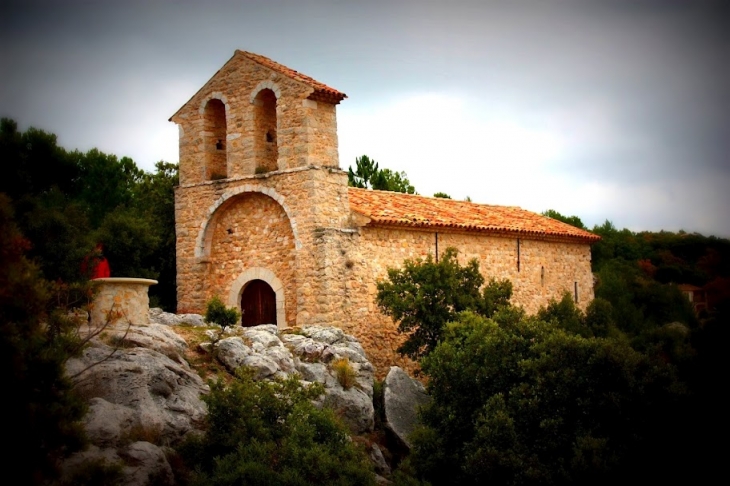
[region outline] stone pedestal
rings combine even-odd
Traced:
[[[149,325],[149,303],[148,290],[149,286],[157,284],[156,280],[137,278],[100,278],[91,281],[95,288],[96,293],[90,309],[91,326],[97,326],[120,324]]]

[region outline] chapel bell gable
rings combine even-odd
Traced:
[[[184,105],[169,119],[179,126],[179,159],[180,185],[187,185],[216,180],[245,177],[268,172],[311,166],[339,168],[336,115],[336,106],[346,95],[309,77],[260,55],[238,50],[229,61]]]

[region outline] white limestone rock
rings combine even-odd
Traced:
[[[196,314],[176,314],[164,312],[161,308],[150,308],[149,312],[150,322],[167,326],[175,326],[185,324],[197,327],[207,326],[202,315]]]
[[[430,399],[421,383],[413,379],[401,368],[394,366],[389,370],[384,383],[384,402],[386,425],[400,440],[409,450],[411,446],[409,437],[418,423],[418,412],[419,408],[429,403]]]
[[[334,386],[329,386],[325,388],[324,406],[331,408],[345,423],[355,435],[370,432],[374,429],[374,409],[372,399],[364,392],[356,387],[352,387],[347,390],[343,389],[338,383]]]
[[[70,360],[67,364],[67,372],[71,377],[81,372],[74,380],[81,395],[87,397],[93,405],[86,419],[89,424],[106,424],[92,427],[91,432],[98,431],[98,436],[90,435],[91,442],[105,446],[116,436],[128,435],[135,426],[156,431],[162,441],[169,443],[175,442],[191,431],[197,429],[202,425],[207,409],[200,396],[209,390],[201,378],[187,367],[154,350],[145,348],[116,349],[95,340],[92,346],[84,350],[81,357]],[[104,401],[92,401],[95,397]]]
[[[125,484],[130,486],[137,485],[171,485],[175,484],[175,479],[170,465],[167,460],[163,450],[159,447],[148,442],[138,441],[120,450],[119,455],[125,463],[124,472]]]
[[[239,367],[243,366],[245,358],[249,357],[254,351],[245,343],[241,337],[234,336],[222,339],[214,344],[214,348],[217,359],[233,374]]]

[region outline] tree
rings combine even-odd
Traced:
[[[442,192],[438,192],[434,193],[433,197],[437,198],[452,199],[451,196],[446,193]]]
[[[16,484],[45,484],[45,480],[55,477],[59,459],[82,447],[84,440],[83,429],[80,421],[85,410],[81,401],[73,395],[71,381],[65,376],[64,367],[66,360],[80,350],[79,342],[75,335],[75,322],[69,318],[67,309],[58,309],[53,286],[42,278],[39,268],[25,257],[31,244],[19,231],[13,220],[10,201],[4,194],[0,194],[0,298],[0,378],[8,390],[2,406],[8,418],[5,432],[13,444],[2,453],[3,468],[11,471]]]
[[[134,207],[140,214],[144,214],[150,219],[152,231],[156,234],[158,242],[147,259],[148,264],[158,273],[158,285],[150,287],[150,300],[157,300],[159,305],[169,311],[175,311],[177,302],[176,283],[176,243],[174,189],[179,183],[178,165],[171,163],[160,161],[155,164],[156,170],[154,174],[145,172],[134,190]]]
[[[401,269],[388,268],[388,279],[378,283],[376,301],[382,312],[392,317],[398,324],[398,332],[407,333],[408,337],[398,350],[402,354],[416,360],[428,354],[437,344],[441,337],[445,324],[454,319],[459,312],[470,310],[491,317],[511,296],[512,288],[509,282],[492,280],[484,289],[480,290],[484,282],[476,259],[472,259],[464,266],[460,265],[457,259],[458,251],[454,248],[448,248],[437,263],[430,254],[424,259],[406,260]]]
[[[368,460],[349,438],[345,428],[328,408],[318,409],[310,402],[324,391],[319,383],[306,387],[295,376],[286,380],[254,381],[251,374],[244,371],[228,387],[221,381],[211,383],[211,393],[203,397],[208,406],[206,434],[202,438],[192,437],[180,449],[193,485],[294,485],[317,484],[346,485],[373,485],[375,478]]]
[[[563,222],[581,229],[588,230],[578,216],[565,216],[557,211],[549,209],[540,214]]]
[[[653,361],[619,341],[572,335],[553,325],[532,317],[523,317],[508,324],[466,312],[448,325],[441,341],[430,354],[421,360],[422,371],[428,376],[428,390],[433,402],[423,410],[422,419],[425,426],[413,438],[412,461],[420,476],[434,484],[613,484],[634,474],[638,476],[656,474],[653,453],[658,441],[671,435],[668,428],[669,405],[676,399],[672,368]]]
[[[368,157],[368,156],[364,155],[356,159],[356,168],[354,172],[351,166],[348,169],[348,184],[353,187],[369,189],[415,194],[415,189],[410,183],[405,172],[395,172],[389,169],[379,169],[378,163]]]

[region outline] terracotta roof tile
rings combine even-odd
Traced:
[[[316,80],[297,71],[276,62],[264,56],[246,51],[238,50],[235,52],[244,56],[247,58],[279,73],[310,86],[316,90],[309,97],[310,99],[328,102],[333,104],[337,104],[348,96],[347,95]]]
[[[599,236],[554,219],[512,206],[487,205],[441,198],[437,198],[384,191],[368,190],[350,187],[348,191],[351,210],[366,216],[375,224],[386,225],[431,228],[447,228],[459,230],[517,235],[540,238],[544,237],[571,240],[592,243],[600,240]]]

